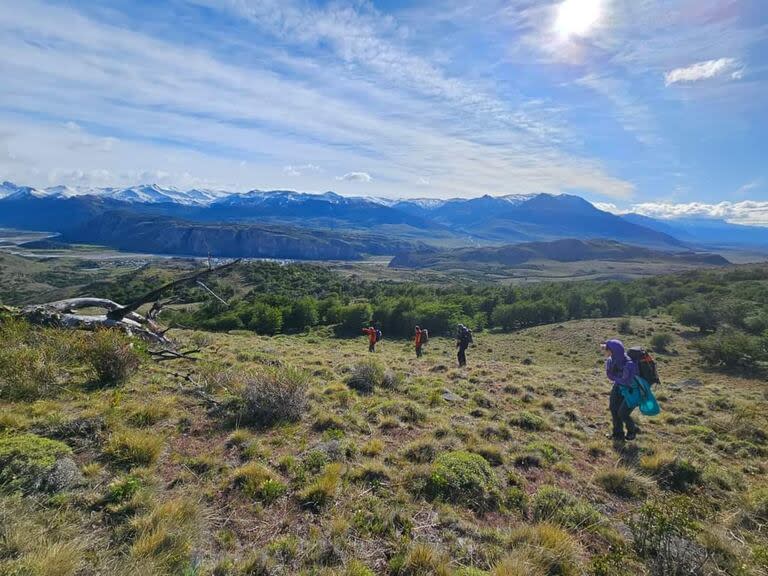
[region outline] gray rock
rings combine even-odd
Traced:
[[[449,402],[462,402],[465,400],[456,394],[447,389],[443,390],[442,398]]]
[[[75,462],[71,459],[66,457],[58,460],[46,475],[43,480],[41,488],[45,491],[50,492],[57,492],[72,488],[83,483],[84,480]]]

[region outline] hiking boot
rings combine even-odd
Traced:
[[[627,433],[626,438],[627,441],[632,441],[636,439],[637,435],[640,432],[639,429]]]

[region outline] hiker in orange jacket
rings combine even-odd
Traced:
[[[377,330],[372,324],[371,326],[362,330],[368,336],[369,340],[369,352],[374,353],[377,340]]]
[[[423,346],[422,337],[422,332],[419,326],[415,326],[415,335],[414,339],[416,356],[417,358],[422,356],[422,344]]]

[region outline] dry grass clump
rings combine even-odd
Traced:
[[[319,511],[331,504],[335,498],[337,492],[340,485],[343,467],[340,463],[331,463],[326,466],[323,472],[317,479],[301,490],[298,496],[299,500],[304,507],[314,511]]]
[[[163,447],[163,439],[155,433],[142,430],[130,430],[126,429],[112,434],[108,440],[104,450],[105,455],[120,465],[128,467],[137,466],[147,466],[155,463]]]
[[[619,467],[599,471],[593,480],[608,492],[622,498],[631,499],[637,499],[646,497],[650,489],[649,481],[643,477],[626,468]]]
[[[158,573],[173,574],[182,573],[190,564],[193,545],[198,537],[201,526],[201,515],[197,503],[187,498],[175,498],[159,504],[148,513],[131,519],[131,529],[134,535],[130,554],[137,559],[151,561],[158,569]]]
[[[287,488],[273,472],[266,467],[256,462],[250,462],[234,470],[232,475],[233,483],[243,491],[248,497],[259,500],[268,505],[273,502],[286,492]]]
[[[84,360],[92,369],[101,385],[110,386],[123,384],[135,373],[140,364],[140,358],[130,340],[123,334],[115,330],[98,330],[85,343],[83,352]]]
[[[509,545],[513,550],[511,554],[491,570],[491,576],[576,576],[584,573],[580,562],[580,550],[572,536],[559,527],[548,523],[541,523],[534,525],[528,525],[515,529],[510,536]]]
[[[423,542],[416,542],[409,547],[405,553],[394,557],[390,562],[389,571],[392,576],[452,576],[448,558],[431,544]]]
[[[298,369],[287,367],[279,367],[263,370],[257,374],[246,378],[242,398],[241,421],[256,426],[265,427],[284,422],[294,422],[300,420],[307,411],[308,401],[307,395],[308,385],[308,377],[306,373]]]
[[[384,386],[386,372],[383,366],[375,358],[371,358],[354,365],[347,379],[347,385],[351,388],[361,393],[368,394],[373,392],[375,388]]]

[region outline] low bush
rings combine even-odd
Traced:
[[[647,502],[629,519],[628,524],[633,537],[633,543],[637,553],[647,560],[654,576],[679,576],[697,574],[707,557],[707,553],[695,539],[701,528],[695,520],[696,512],[692,501],[683,495],[670,498]]]
[[[92,368],[100,384],[107,386],[120,385],[127,381],[138,368],[140,363],[140,358],[129,339],[123,334],[115,330],[97,330],[85,344],[83,353],[85,362]]]
[[[524,411],[510,418],[509,424],[513,426],[516,426],[525,430],[532,431],[540,431],[546,429],[546,421],[542,417],[528,411]]]
[[[71,455],[72,451],[66,444],[31,434],[19,434],[17,435],[0,435],[0,490],[8,492],[29,492],[41,490],[54,490],[63,487],[56,485],[56,468],[58,463]]]
[[[383,387],[386,372],[382,365],[375,359],[371,358],[354,365],[347,380],[347,386],[362,393],[371,393],[377,387]]]
[[[434,498],[438,498],[450,502],[461,504],[478,511],[494,510],[499,508],[502,498],[497,479],[487,460],[478,454],[462,451],[455,451],[442,454],[434,461],[426,488],[427,494]]]
[[[242,398],[241,421],[247,424],[264,427],[284,422],[294,422],[300,420],[307,411],[308,400],[307,396],[308,382],[306,373],[297,369],[286,367],[277,367],[268,369],[263,369],[260,373],[246,378]]]
[[[658,333],[653,335],[650,341],[651,346],[653,350],[657,352],[664,353],[668,351],[668,347],[672,344],[673,338],[671,334],[667,333]]]

